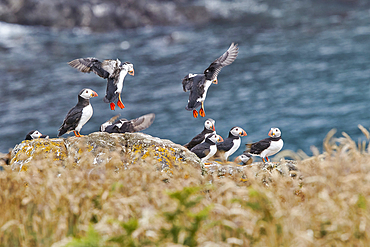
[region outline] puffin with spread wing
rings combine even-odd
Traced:
[[[115,110],[115,102],[118,98],[117,106],[122,109],[125,107],[121,99],[121,95],[122,89],[124,85],[124,79],[127,74],[128,73],[134,77],[134,71],[133,64],[129,62],[122,63],[119,59],[114,60],[112,59],[107,59],[102,62],[95,58],[90,57],[88,58],[81,58],[73,60],[68,63],[71,67],[75,68],[82,72],[87,73],[93,72],[99,76],[108,80],[107,85],[106,94],[103,100],[106,103],[110,103],[111,110]]]
[[[182,81],[183,89],[185,92],[190,91],[188,105],[184,108],[190,112],[192,109],[194,118],[198,117],[198,113],[196,109],[200,106],[199,114],[203,117],[205,116],[204,103],[208,89],[212,83],[217,85],[218,81],[217,77],[222,68],[226,66],[231,64],[236,58],[238,54],[238,48],[237,44],[232,43],[226,52],[221,56],[211,63],[209,67],[205,70],[203,74],[191,74],[186,75]]]

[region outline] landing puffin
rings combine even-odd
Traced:
[[[200,106],[199,114],[203,117],[205,116],[204,103],[208,89],[212,83],[217,84],[218,82],[217,77],[222,68],[226,66],[231,64],[236,58],[238,54],[238,49],[237,44],[232,43],[231,45],[225,53],[214,61],[210,65],[204,72],[203,74],[189,74],[184,77],[182,81],[183,89],[185,92],[190,91],[188,105],[184,108],[189,111],[193,110],[193,116],[194,118],[198,117],[198,113],[196,109]]]
[[[219,152],[220,150],[222,160],[227,161],[228,157],[234,153],[240,146],[241,142],[241,138],[239,137],[247,136],[247,133],[241,128],[236,126],[232,128],[229,132],[229,136],[223,142],[217,143],[217,148]]]
[[[42,135],[41,132],[40,132],[37,130],[33,130],[31,131],[26,135],[25,140],[31,140],[39,138],[44,138],[48,139],[50,137],[46,135]]]
[[[115,102],[118,98],[117,106],[122,109],[125,107],[121,100],[121,95],[122,89],[124,85],[124,79],[127,74],[128,73],[134,77],[134,71],[133,64],[129,62],[122,63],[119,59],[114,60],[112,59],[107,59],[102,62],[100,62],[97,58],[91,57],[87,58],[81,58],[73,60],[68,63],[71,67],[75,68],[82,72],[86,73],[90,73],[92,71],[99,76],[108,80],[107,85],[106,94],[103,100],[106,103],[110,103],[111,110],[115,110]]]
[[[201,160],[203,162],[207,161],[210,158],[217,152],[217,148],[216,144],[220,139],[221,137],[218,135],[214,133],[213,133],[209,135],[208,135],[203,143],[201,143],[195,146],[191,149],[191,152],[195,153]]]
[[[258,142],[250,144],[246,144],[247,148],[247,152],[254,156],[260,156],[262,159],[264,163],[269,161],[268,157],[277,153],[282,149],[284,143],[281,137],[281,132],[279,128],[271,128],[268,134],[270,137],[262,140]],[[266,157],[266,162],[265,160]]]
[[[78,102],[67,114],[62,124],[58,130],[59,132],[58,137],[66,133],[73,131],[76,137],[80,137],[80,131],[82,127],[91,117],[93,113],[93,109],[90,103],[90,98],[98,96],[96,92],[90,89],[83,89],[78,96]]]
[[[205,138],[209,135],[213,133],[216,133],[215,128],[215,120],[211,119],[207,119],[204,124],[204,128],[202,132],[197,135],[188,143],[183,146],[190,150],[195,146],[205,141]]]
[[[155,117],[155,113],[151,113],[142,116],[135,119],[130,120],[124,119],[116,119],[120,116],[118,115],[117,115],[101,125],[100,131],[102,132],[115,133],[125,133],[127,132],[132,133],[140,131],[145,129],[149,127],[153,122]]]
[[[253,161],[252,155],[247,152],[244,152],[244,153],[238,156],[235,160],[236,163],[242,162],[242,164],[243,166],[251,164]]]

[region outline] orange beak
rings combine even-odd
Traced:
[[[93,97],[97,97],[98,95],[94,90],[91,95]]]
[[[237,163],[241,162],[240,157],[239,156],[235,158],[234,162]]]
[[[134,68],[133,70],[128,72],[130,75],[134,76]]]
[[[216,126],[212,125],[212,130],[215,131],[215,127]]]
[[[243,129],[242,132],[239,134],[242,136],[247,136],[247,134]]]
[[[223,142],[224,141],[222,137],[219,135],[218,134],[219,139],[218,142]]]
[[[270,130],[268,134],[268,136],[272,137],[272,130]]]

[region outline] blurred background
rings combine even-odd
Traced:
[[[280,127],[285,144],[283,149],[300,150],[312,155],[310,147],[315,146],[322,150],[322,141],[332,128],[337,128],[337,137],[344,131],[355,140],[364,138],[357,124],[369,128],[370,64],[370,1],[352,0],[221,0],[177,1],[154,0],[108,1],[96,0],[80,1],[66,0],[0,1],[0,152],[6,152],[22,141],[30,130],[35,129],[51,137],[56,137],[57,131],[69,109],[77,103],[77,94],[84,88],[90,88],[96,91],[100,96],[91,100],[95,114],[82,129],[81,134],[87,134],[99,130],[101,124],[118,113],[124,118],[131,119],[152,112],[157,115],[153,125],[143,132],[160,138],[169,139],[178,144],[184,144],[203,129],[203,123],[208,118],[215,119],[217,132],[225,138],[232,126],[241,126],[249,135],[242,139],[242,145],[233,157],[243,152],[244,144],[266,138],[271,127]],[[99,59],[118,59],[134,63],[135,76],[126,75],[122,100],[127,108],[113,111],[103,101],[107,81],[93,74],[84,74],[68,66],[67,62],[79,57],[95,57]],[[182,89],[181,79],[189,73],[202,73],[212,61],[225,52],[232,42],[238,43],[240,48],[238,57],[233,64],[224,68],[218,76],[219,84],[210,86],[205,104],[206,117],[194,119],[191,112],[184,110],[189,96]]]

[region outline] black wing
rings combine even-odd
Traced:
[[[191,89],[193,85],[193,80],[196,75],[193,74],[189,74],[185,76],[182,81],[183,88],[184,92],[188,92],[187,91],[191,90]]]
[[[192,78],[192,86],[190,90],[188,105],[187,105],[186,109],[190,111],[191,110],[200,106],[201,104],[201,102],[197,100],[202,97],[205,92],[204,85],[205,79],[205,75],[198,75]]]
[[[81,58],[73,60],[68,63],[71,67],[75,68],[82,72],[86,73],[90,73],[92,71],[99,76],[105,79],[109,77],[110,73],[102,67],[103,64],[98,59],[91,57],[87,58]]]
[[[58,130],[59,132],[58,136],[60,136],[66,133],[66,132],[74,130],[77,126],[80,120],[82,115],[82,111],[81,108],[75,107],[68,112],[63,122],[63,123]]]
[[[220,142],[215,145],[217,145],[217,149],[220,151],[225,151],[225,152],[231,149],[234,144],[233,141],[235,139],[230,138],[226,138],[223,142]]]
[[[249,153],[254,154],[260,154],[261,152],[269,147],[271,142],[271,138],[266,138],[258,142],[254,143],[251,144],[250,147]],[[247,145],[248,147],[248,144]]]
[[[188,143],[183,146],[190,150],[195,146],[201,143],[205,140],[206,134],[215,132],[212,130],[204,129],[202,132],[197,135]]]
[[[207,156],[209,152],[209,150],[210,144],[205,142],[200,144],[199,144],[192,148],[190,151],[196,154],[199,158],[203,158]]]
[[[237,44],[232,43],[226,52],[218,58],[213,62],[210,65],[205,71],[206,76],[208,72],[211,75],[206,77],[208,78],[212,77],[211,78],[212,81],[217,78],[218,75],[222,68],[226,66],[231,64],[236,58],[238,54],[238,48]]]
[[[108,78],[107,83],[106,95],[105,96],[103,99],[104,102],[106,103],[115,102],[117,99],[119,95],[116,92],[117,89],[117,85],[115,83],[115,79],[113,78]]]

